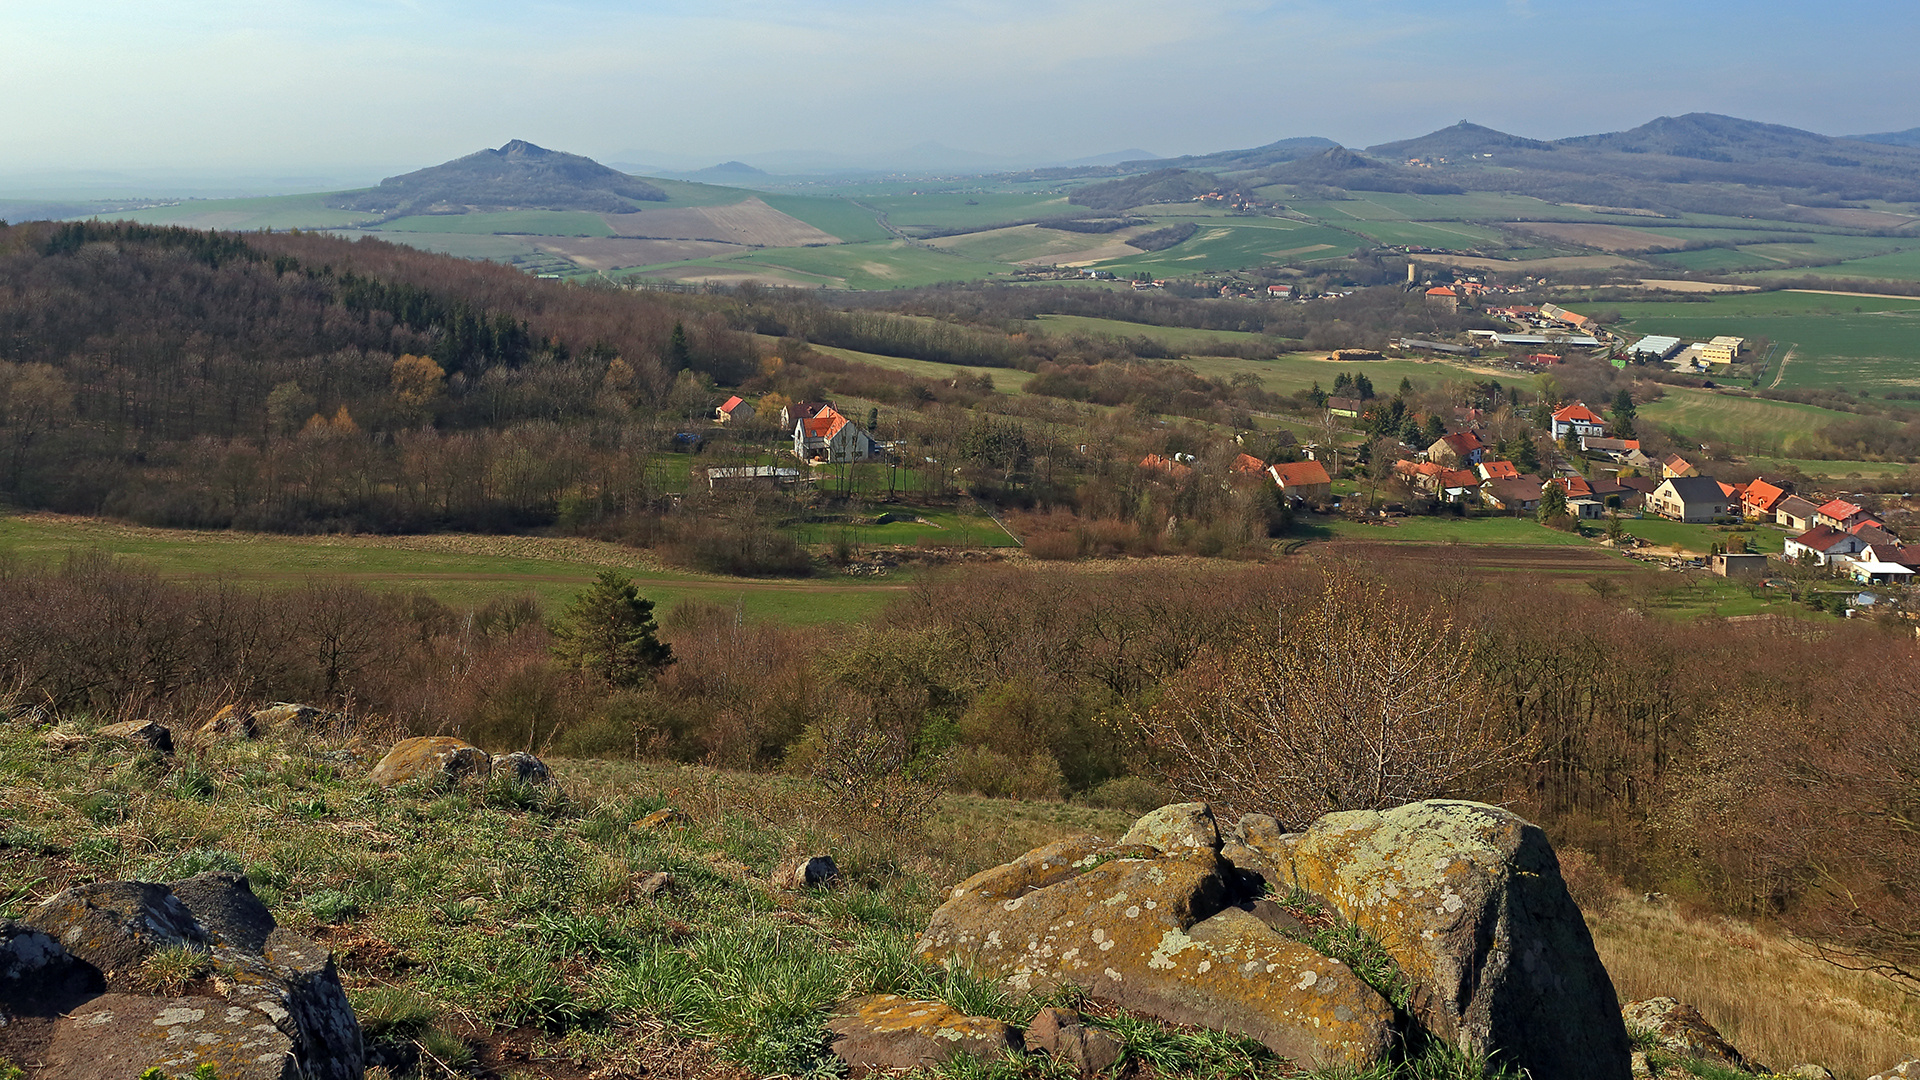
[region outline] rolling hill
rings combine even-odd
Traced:
[[[391,217],[419,214],[530,210],[551,210],[614,213],[632,211],[637,203],[667,201],[668,195],[659,187],[581,156],[547,149],[516,138],[497,150],[487,149],[435,166],[384,179],[377,188],[340,194],[329,201],[335,208],[378,213]]]

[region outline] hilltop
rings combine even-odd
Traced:
[[[536,209],[616,213],[634,210],[636,202],[664,202],[668,196],[660,188],[582,156],[547,149],[516,138],[497,150],[487,149],[435,166],[384,179],[377,188],[333,196],[328,204],[339,209],[371,211],[396,217],[409,214]]]

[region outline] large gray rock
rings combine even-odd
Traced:
[[[1024,1034],[1027,1050],[1043,1052],[1056,1061],[1072,1066],[1083,1077],[1104,1072],[1119,1063],[1124,1051],[1123,1042],[1110,1033],[1086,1024],[1081,1016],[1073,1010],[1049,1007],[1040,1009]]]
[[[501,777],[525,784],[544,785],[552,782],[551,770],[539,757],[524,751],[515,751],[491,757],[491,771],[494,776]]]
[[[1159,842],[1110,845],[1090,836],[1058,841],[962,882],[933,917],[917,951],[930,958],[968,964],[1021,990],[1045,991],[1071,984],[1102,1000],[1177,1023],[1196,1024],[1246,1035],[1301,1065],[1365,1069],[1387,1058],[1394,1016],[1390,1005],[1344,965],[1282,935],[1252,914],[1229,905],[1238,879],[1195,825],[1200,815],[1184,810],[1150,815],[1137,835]]]
[[[1413,1012],[1428,1031],[1467,1051],[1555,1080],[1628,1080],[1631,1049],[1615,992],[1577,906],[1568,893],[1549,841],[1538,828],[1502,808],[1467,802],[1430,800],[1380,812],[1364,811],[1327,814],[1298,835],[1285,837],[1273,855],[1286,879],[1274,887],[1297,886],[1329,903],[1338,915],[1376,937],[1414,986]]]
[[[277,925],[241,875],[211,872],[168,885],[113,881],[67,890],[36,906],[24,925],[0,924],[0,998],[12,1001],[67,995],[33,1052],[47,1061],[46,1077],[133,1077],[154,1066],[173,1074],[211,1063],[223,1080],[362,1080],[365,1062],[360,1029],[327,950]],[[140,994],[139,968],[157,950],[184,946],[208,951],[215,963],[210,989],[197,982],[184,997]]]
[[[1920,1080],[1920,1058],[1913,1058],[1905,1061],[1871,1077],[1867,1080]]]
[[[458,739],[445,736],[425,736],[406,739],[396,743],[372,769],[370,775],[373,781],[383,787],[413,781],[436,783],[451,783],[470,778],[484,780],[491,776],[492,758],[484,750]]]
[[[135,746],[148,748],[163,754],[173,754],[174,742],[170,729],[156,722],[149,721],[129,721],[101,727],[95,732],[100,737],[124,741]]]

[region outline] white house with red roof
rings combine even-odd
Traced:
[[[753,405],[744,401],[739,395],[729,396],[726,402],[716,408],[716,421],[722,423],[751,420],[755,415],[756,411]]]
[[[1816,522],[1841,530],[1849,530],[1862,523],[1878,524],[1878,520],[1864,508],[1843,499],[1836,498],[1818,507],[1815,517]]]
[[[1854,555],[1869,545],[1863,539],[1825,525],[1818,525],[1807,532],[1784,541],[1783,557],[1794,562],[1806,554],[1817,565],[1831,565],[1843,557]]]
[[[1561,408],[1553,413],[1550,421],[1552,437],[1557,440],[1566,438],[1570,433],[1577,436],[1605,436],[1605,420],[1582,403],[1576,402]]]
[[[798,420],[793,428],[794,452],[802,461],[836,463],[864,462],[880,457],[879,445],[869,434],[830,407],[824,407],[808,418]]]

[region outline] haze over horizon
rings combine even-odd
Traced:
[[[0,8],[0,34],[12,47],[0,75],[0,181],[101,171],[363,184],[518,138],[607,161],[684,168],[794,153],[880,166],[930,142],[1006,167],[1071,160],[1141,146],[1169,156],[1252,146],[1291,136],[1322,135],[1356,148],[1419,135],[1462,119],[1542,140],[1629,128],[1661,115],[1708,111],[1838,135],[1906,129],[1920,123],[1920,69],[1908,60],[1920,37],[1920,6],[1888,0],[1821,7],[1780,2],[1674,4],[1624,0],[1599,15],[1573,0],[1472,0],[1443,7],[1392,0],[1222,0],[1204,7],[1140,0],[975,0],[929,8],[848,0],[617,3],[612,0],[336,0],[257,5],[228,0],[185,0],[151,8],[82,0]]]

